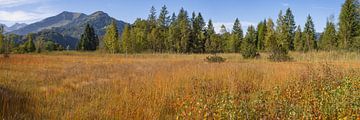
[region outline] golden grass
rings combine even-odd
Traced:
[[[229,60],[224,63],[210,63],[204,62],[205,55],[169,54],[114,55],[94,53],[60,52],[61,53],[13,55],[8,59],[0,58],[0,99],[0,118],[17,119],[141,119],[210,119],[214,118],[237,119],[248,119],[309,118],[324,119],[328,118],[359,117],[359,101],[351,101],[357,109],[352,106],[338,107],[340,109],[346,108],[345,112],[336,112],[335,117],[331,111],[328,115],[321,111],[317,113],[316,110],[321,108],[308,108],[314,113],[290,116],[295,113],[307,113],[305,107],[312,107],[317,105],[308,104],[304,98],[297,100],[292,99],[297,92],[286,92],[289,87],[303,91],[296,97],[306,97],[307,92],[312,99],[311,90],[318,87],[316,83],[302,81],[321,79],[342,80],[348,77],[355,79],[359,77],[360,55],[355,53],[324,52],[302,53],[290,53],[295,61],[279,63],[268,62],[266,56],[256,60],[243,60],[239,54],[220,54]],[[285,101],[299,102],[298,104],[281,106],[273,102],[280,99]],[[352,86],[350,92],[359,92],[359,90],[352,90],[360,87],[359,80],[351,80]],[[351,100],[360,100],[358,93],[352,98],[342,97]],[[300,108],[295,111],[285,112],[291,106]],[[263,103],[254,104],[251,102],[268,100]],[[276,97],[278,87],[281,95]],[[243,111],[255,111],[259,114],[252,113]],[[12,103],[5,99],[12,99]]]

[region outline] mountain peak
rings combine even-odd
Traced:
[[[97,11],[92,14],[90,15],[93,16],[108,16],[108,14],[102,11]]]

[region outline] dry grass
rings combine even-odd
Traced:
[[[35,55],[12,55],[9,59],[0,58],[0,118],[11,119],[151,119],[216,119],[220,118],[229,119],[283,119],[287,118],[294,119],[322,119],[359,118],[360,114],[360,74],[360,55],[355,53],[317,52],[304,54],[300,53],[291,53],[295,61],[280,63],[268,62],[265,57],[255,60],[243,60],[239,54],[226,54],[220,55],[228,59],[226,63],[211,63],[203,62],[207,55],[153,54],[125,55],[112,55],[106,54],[69,52],[71,53],[56,53]]]

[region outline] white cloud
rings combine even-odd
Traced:
[[[7,8],[5,9],[0,9],[0,23],[7,24],[9,27],[11,24],[18,23],[31,23],[45,18],[51,16],[54,12],[51,8],[51,7],[46,4],[42,4],[45,2],[50,0],[0,0],[0,8]],[[32,9],[20,9],[18,8],[26,5],[28,6],[32,6]]]
[[[215,22],[217,23],[213,23],[214,27],[216,32],[219,33],[222,25],[224,25],[226,27],[228,32],[231,32],[232,31],[233,25],[235,23],[231,22]],[[247,27],[251,26],[249,25],[253,25],[253,26],[257,24],[252,22],[246,21],[240,21],[240,22],[242,26],[243,31],[246,31],[247,29]]]
[[[24,11],[0,11],[0,21],[7,22],[27,22],[25,23],[36,21],[45,17],[48,16],[47,13],[30,12]]]
[[[282,6],[287,7],[291,6],[290,5],[289,3],[282,3]]]
[[[44,1],[42,0],[0,0],[0,8],[6,8],[19,6],[27,4],[38,3],[36,2]]]

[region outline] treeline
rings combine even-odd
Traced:
[[[87,25],[78,44],[77,50],[85,51],[104,50],[110,53],[141,53],[145,52],[158,53],[242,53],[245,58],[253,58],[259,55],[258,51],[265,51],[273,53],[271,57],[278,56],[286,56],[288,51],[299,51],[304,52],[322,50],[337,50],[360,51],[360,14],[358,11],[360,8],[358,0],[346,0],[342,7],[338,24],[334,22],[334,16],[329,17],[324,31],[319,38],[317,38],[314,24],[310,15],[307,16],[307,20],[304,26],[296,25],[293,13],[289,7],[284,13],[281,10],[276,21],[269,18],[259,22],[257,26],[249,26],[246,33],[243,32],[239,19],[235,20],[232,30],[230,31],[223,25],[218,33],[215,32],[212,20],[206,22],[200,13],[193,12],[190,16],[186,10],[182,9],[176,14],[174,13],[170,14],[166,6],[162,7],[158,14],[154,7],[150,8],[150,13],[147,19],[137,19],[132,25],[126,25],[121,35],[120,35],[115,22],[114,22],[106,28],[106,34],[100,37],[95,34],[94,29],[91,25]],[[25,52],[30,51],[36,51],[36,45],[30,36],[23,46]],[[2,52],[4,40],[1,40]],[[35,50],[31,47],[35,44]],[[4,38],[0,36],[0,39]]]

